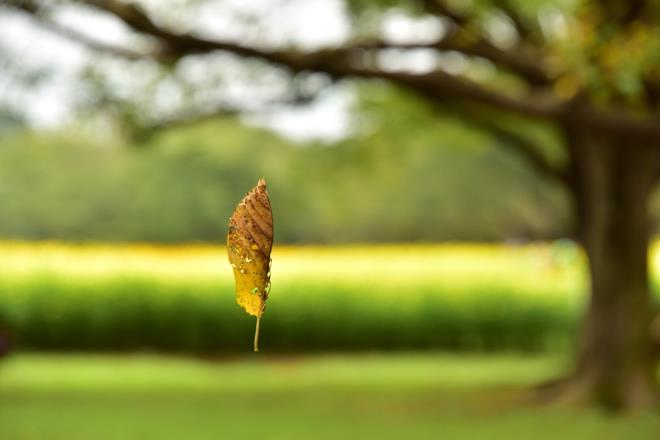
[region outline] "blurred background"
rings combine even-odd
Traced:
[[[584,77],[600,100],[634,106],[648,65],[657,65],[656,27],[646,22],[633,37],[612,25],[605,40],[639,41],[637,51],[616,46],[606,61],[620,69],[606,70],[586,55],[609,1],[374,1],[310,0],[0,1],[0,358],[0,437],[8,439],[171,438],[438,438],[656,438],[660,417],[646,412],[612,419],[596,408],[536,407],[525,392],[569,370],[589,286],[586,257],[574,239],[576,221],[570,191],[538,168],[566,163],[562,133],[549,123],[481,108],[457,105],[452,91],[443,103],[405,82],[434,73],[468,79],[504,93],[528,91],[512,74],[534,77],[534,67],[506,56],[527,53],[527,38],[547,50],[548,71],[557,72],[562,61],[577,74],[559,77],[550,90],[559,98],[574,97]],[[235,302],[233,278],[224,247],[229,216],[239,200],[263,176],[267,181],[275,222],[271,296],[261,326],[261,353],[250,353],[254,321]],[[523,153],[509,132],[522,133],[534,143],[536,153]],[[649,198],[652,229],[657,232],[660,199],[654,191]],[[653,286],[660,256],[652,246],[650,256]],[[307,65],[293,55],[304,53],[326,60]],[[350,46],[351,68],[337,48]]]

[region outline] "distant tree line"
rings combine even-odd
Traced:
[[[413,103],[410,109],[380,122],[387,128],[344,141],[336,145],[313,144],[297,145],[262,130],[245,128],[233,119],[210,121],[197,126],[163,132],[137,145],[100,144],[69,133],[5,135],[0,146],[0,239],[41,240],[185,242],[225,242],[226,223],[234,205],[261,176],[267,179],[275,213],[276,242],[285,243],[314,243],[546,239],[564,235],[570,222],[564,195],[550,183],[529,172],[515,155],[496,148],[451,118],[434,124],[432,129],[415,130],[412,125],[416,117],[425,117],[423,108],[412,114]]]

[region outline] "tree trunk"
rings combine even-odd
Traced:
[[[613,409],[624,409],[657,404],[655,368],[650,336],[650,326],[653,312],[648,270],[648,247],[651,234],[650,221],[647,204],[657,172],[657,153],[651,148],[622,145],[611,145],[611,141],[589,137],[573,138],[574,183],[576,194],[578,236],[587,254],[590,274],[591,293],[583,325],[575,374],[566,384],[564,397],[594,401]]]

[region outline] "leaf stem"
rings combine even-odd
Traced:
[[[256,324],[254,340],[254,352],[258,352],[258,340],[259,336],[260,316],[262,315],[258,315],[257,317]]]

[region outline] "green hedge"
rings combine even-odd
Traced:
[[[578,294],[531,294],[502,286],[456,287],[419,283],[411,286],[391,285],[384,283],[319,282],[300,280],[280,285],[272,293],[261,327],[261,348],[267,352],[281,352],[367,350],[418,350],[483,351],[502,350],[535,351],[565,348],[574,332],[581,307]],[[205,354],[243,352],[250,350],[254,327],[254,318],[244,314],[235,302],[232,285],[213,281],[169,281],[136,277],[117,277],[82,280],[44,274],[18,279],[0,280],[0,321],[10,334],[16,348],[24,350],[78,350],[111,351],[144,349]]]

